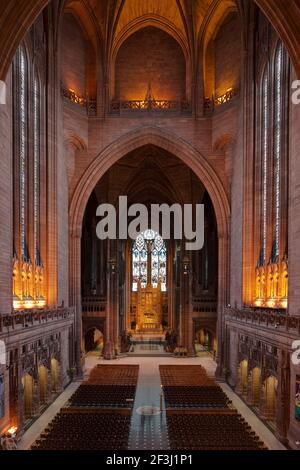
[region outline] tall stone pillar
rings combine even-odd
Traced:
[[[218,273],[218,307],[217,311],[218,315],[217,324],[217,334],[218,344],[216,360],[217,364],[216,377],[219,381],[225,381],[226,375],[226,341],[225,335],[226,331],[225,326],[225,308],[228,304],[229,292],[229,243],[228,236],[222,235],[224,236],[219,236],[219,250]]]
[[[278,369],[279,373],[278,378],[277,399],[276,414],[276,435],[280,441],[286,444],[288,443],[287,434],[289,426],[289,415],[290,393],[290,357],[287,351],[281,350],[279,356]]]
[[[194,355],[195,353],[193,342],[193,317],[192,290],[192,276],[191,263],[190,256],[186,254],[183,259],[181,267],[180,298],[181,322],[180,341],[180,345],[187,349],[189,355]]]
[[[70,236],[70,260],[69,267],[70,289],[70,306],[75,307],[75,317],[74,348],[74,354],[77,376],[80,378],[83,374],[82,370],[83,368],[82,345],[82,316],[81,293],[81,229],[71,231]]]
[[[169,247],[168,254],[167,262],[168,264],[167,274],[168,296],[168,324],[169,328],[173,329],[174,327],[174,284],[173,279],[174,281],[173,270],[173,246]]]
[[[116,247],[114,241],[108,241],[108,261],[107,284],[107,303],[106,326],[106,344],[104,354],[105,359],[113,359],[115,356],[115,350],[118,345],[119,333],[119,278]]]

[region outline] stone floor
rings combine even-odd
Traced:
[[[132,418],[129,445],[130,450],[153,450],[168,449],[168,439],[164,406],[161,413],[160,382],[159,365],[198,365],[202,365],[210,376],[214,376],[216,365],[211,357],[191,358],[157,357],[124,357],[112,362],[118,364],[138,364],[140,367],[138,383]],[[237,395],[225,384],[220,384],[223,389],[240,413],[270,450],[286,450],[284,446],[278,441],[274,435],[257,417]],[[40,434],[64,405],[80,384],[79,381],[71,384],[47,410],[31,427],[24,435],[18,446],[21,450],[29,449]],[[86,376],[97,363],[108,363],[94,356],[86,357]],[[145,411],[155,414],[145,415],[141,414],[143,407],[148,407]]]

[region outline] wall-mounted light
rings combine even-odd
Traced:
[[[9,434],[11,438],[15,438],[16,436],[16,435],[18,428],[16,426],[12,426],[12,427],[8,429],[7,433]]]

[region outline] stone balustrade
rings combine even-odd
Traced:
[[[58,309],[21,311],[10,314],[0,315],[0,333],[6,333],[10,331],[28,328],[60,320],[65,320],[72,319],[75,313],[74,308],[56,308]]]
[[[263,309],[251,308],[247,309],[247,308],[242,309],[226,308],[225,313],[226,319],[233,320],[244,323],[248,325],[268,328],[282,332],[284,331],[293,334],[300,334],[300,317],[291,316],[287,314],[286,310]]]

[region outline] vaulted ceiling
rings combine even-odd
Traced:
[[[16,50],[26,32],[50,0],[11,0],[7,2],[0,2],[0,79],[4,80]],[[300,57],[299,48],[300,34],[299,23],[300,13],[299,0],[254,0],[267,16],[285,43],[298,73],[300,73]],[[97,19],[102,38],[115,35],[110,26],[118,24],[120,14],[127,0],[82,0],[83,4],[93,13],[93,19]],[[173,0],[178,6],[178,11],[184,19],[185,28],[189,37],[191,29],[196,32],[205,21],[205,16],[207,17],[214,8],[215,0]],[[54,15],[59,15],[59,11],[66,5],[66,0],[57,0],[53,8]],[[240,10],[245,10],[246,6],[245,0],[237,0]],[[140,3],[148,3],[148,0],[140,0]],[[219,3],[223,3],[227,0],[220,0]]]
[[[67,0],[65,3],[66,10],[73,11],[82,23],[85,29],[92,38],[96,35],[92,30],[96,28],[98,36],[104,50],[104,55],[109,54],[118,44],[122,39],[145,25],[153,24],[164,29],[178,39],[181,44],[192,56],[196,52],[195,47],[202,26],[208,17],[210,17],[220,3],[227,3],[228,0],[187,0],[81,0]],[[87,14],[90,18],[90,22],[87,21]]]

